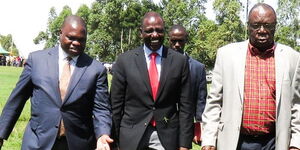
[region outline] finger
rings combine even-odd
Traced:
[[[110,150],[109,144],[104,144],[103,146],[104,148],[102,149],[106,150]]]
[[[112,143],[113,141],[113,139],[109,138],[107,138],[106,141],[108,143]]]

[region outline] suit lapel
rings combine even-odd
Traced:
[[[59,84],[58,86],[59,79],[59,75],[58,52],[58,45],[48,52],[49,56],[47,59],[47,68],[49,77],[50,77],[48,82],[52,86],[48,89],[55,91],[53,92],[49,92],[53,94],[53,99],[58,106],[60,106],[62,102],[60,97]]]
[[[162,92],[166,81],[167,76],[168,78],[169,68],[171,68],[167,66],[171,66],[172,60],[173,57],[170,54],[167,48],[163,46],[163,49],[161,63],[161,70],[160,81],[156,99],[158,100],[160,95],[161,95]]]
[[[275,57],[275,64],[276,80],[276,110],[277,110],[279,102],[280,102],[281,92],[282,87],[283,75],[284,71],[282,70],[285,68],[284,61],[283,62],[284,58],[282,55],[283,49],[282,50],[279,46],[278,48],[276,43],[275,54],[274,53]]]
[[[152,92],[151,88],[150,83],[148,72],[147,65],[145,58],[145,56],[144,52],[143,47],[141,47],[136,51],[135,56],[136,54],[135,61],[136,65],[140,74],[141,79],[144,83],[150,94],[152,97]]]
[[[87,67],[88,66],[86,60],[87,62],[87,58],[85,58],[85,54],[83,54],[79,56],[76,64],[72,75],[70,81],[65,99],[63,102],[64,105],[68,100],[70,96],[77,84],[79,82]]]
[[[237,59],[232,59],[237,61],[233,64],[238,66],[237,67],[238,70],[236,71],[238,79],[237,80],[239,88],[240,99],[242,104],[243,104],[244,96],[244,83],[245,69],[246,57],[247,53],[247,49],[248,41],[242,42],[237,52],[237,56],[235,58]]]

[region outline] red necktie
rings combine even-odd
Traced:
[[[150,63],[149,70],[148,70],[150,82],[152,93],[153,98],[154,102],[156,100],[157,92],[159,84],[158,77],[158,73],[156,65],[156,57],[158,54],[154,52],[150,54],[150,59],[151,57]],[[151,122],[152,126],[156,127],[156,123],[154,119],[152,118]]]
[[[154,101],[156,100],[157,92],[159,84],[158,77],[158,73],[156,65],[156,57],[158,54],[154,52],[150,54],[150,58],[151,58],[150,62],[149,71],[148,70],[149,75],[150,83],[152,91],[152,94]]]

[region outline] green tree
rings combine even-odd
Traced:
[[[84,4],[80,6],[76,13],[76,15],[82,17],[85,22],[88,22],[88,19],[90,18],[88,18],[90,14],[90,10],[88,6]]]
[[[87,48],[88,53],[93,56],[100,59],[102,61],[114,61],[118,54],[122,53],[135,47],[140,45],[141,41],[139,37],[139,31],[140,21],[145,12],[150,11],[157,11],[159,7],[153,4],[153,2],[145,0],[140,1],[138,0],[98,0],[97,2],[93,3],[91,9],[89,17],[88,25],[89,33]]]
[[[213,67],[216,55],[216,50],[222,46],[230,43],[244,40],[244,36],[245,29],[239,16],[240,10],[241,12],[242,4],[237,0],[214,0],[213,7],[216,13],[216,23],[208,20],[204,18],[199,25],[198,31],[196,37],[198,38],[194,42],[196,43],[195,46],[198,49],[195,49],[191,52],[193,57],[201,61],[206,64],[207,68],[211,68]]]
[[[59,15],[57,17],[56,14],[55,9],[53,8],[50,9],[48,23],[46,31],[43,31],[39,32],[38,36],[33,40],[35,44],[39,44],[43,42],[45,43],[45,48],[49,48],[54,46],[58,43],[60,28],[63,22],[65,17],[71,15],[72,13],[72,11],[70,7],[68,6],[64,6],[63,9]]]
[[[3,35],[0,35],[0,45],[6,50],[10,52],[10,55],[17,56],[19,56],[19,52],[14,42],[13,41],[12,35],[10,34],[6,35],[7,36]]]
[[[300,51],[300,44],[296,41],[300,39],[300,27],[299,22],[300,22],[299,18],[300,8],[300,1],[298,0],[278,0],[278,4],[277,15],[278,22],[277,31],[275,35],[275,39],[276,41],[281,43],[286,44],[299,51]]]

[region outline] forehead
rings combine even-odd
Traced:
[[[63,27],[62,31],[68,34],[75,33],[86,34],[86,28],[84,27],[85,26],[79,23],[68,23]]]
[[[175,29],[174,29],[170,32],[170,36],[174,36],[172,35],[177,36],[182,35],[186,35],[186,32],[184,30],[177,28]]]
[[[145,18],[144,17],[143,23],[143,27],[145,28],[154,26],[158,26],[163,28],[164,26],[164,24],[162,18],[158,16],[149,16]]]
[[[249,22],[252,23],[272,23],[276,22],[276,16],[274,12],[269,8],[265,8],[265,7],[260,6],[256,8],[249,14]]]

